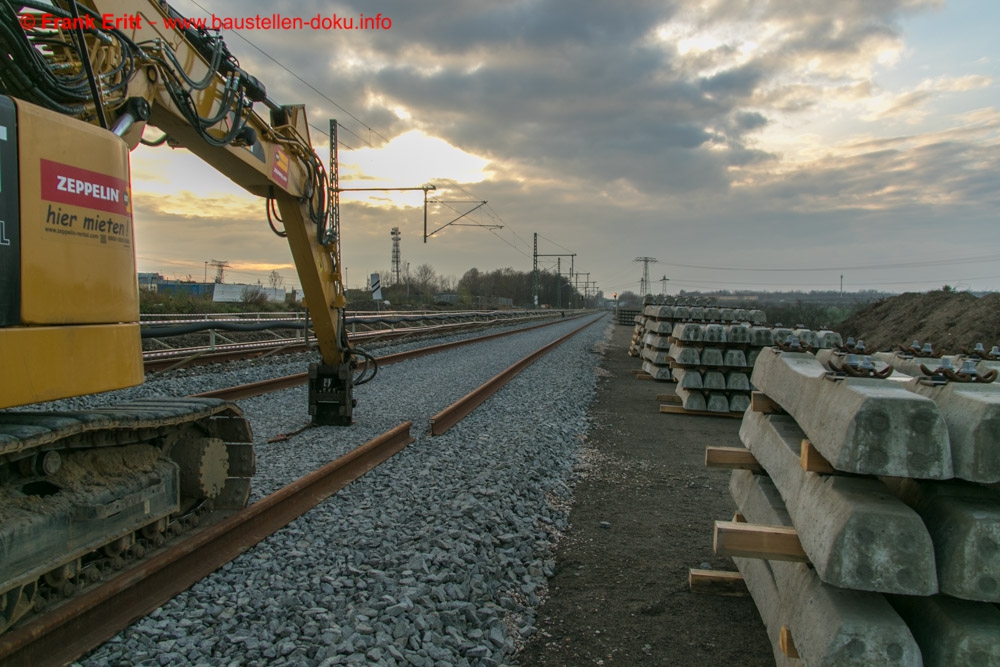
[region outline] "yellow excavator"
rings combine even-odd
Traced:
[[[188,149],[266,203],[267,218],[276,233],[287,238],[313,322],[322,361],[309,366],[309,412],[315,424],[349,425],[353,417],[352,387],[358,360],[343,328],[345,299],[339,248],[339,218],[332,203],[337,192],[312,146],[303,105],[276,105],[256,78],[243,71],[218,32],[192,26],[165,2],[154,0],[0,0],[0,633],[27,614],[105,575],[199,519],[207,508],[236,510],[246,505],[255,464],[250,427],[236,405],[210,399],[172,398],[76,412],[52,412],[37,404],[138,385],[143,379],[129,155],[141,142]],[[147,125],[160,131],[152,140],[143,137]]]

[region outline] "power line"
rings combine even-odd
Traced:
[[[523,238],[519,236],[515,230],[487,203],[485,207],[487,210],[499,224],[502,223],[503,228],[511,233],[514,238],[522,243],[526,247],[532,247]],[[498,234],[495,230],[487,228],[491,233],[504,243],[526,257],[532,258],[532,254],[512,243]],[[482,198],[456,183],[450,185],[456,188],[466,195],[477,200],[482,200]]]
[[[539,237],[540,237],[562,249],[566,250],[568,252],[572,252],[571,250],[552,240],[539,233]]]
[[[296,79],[334,106],[345,113],[351,118],[367,129],[371,133],[373,133],[389,143],[389,139],[369,126],[363,121],[345,108],[337,103],[324,93],[308,82],[275,58],[255,44],[248,38],[242,35],[239,31],[231,30],[232,34],[236,35],[273,62],[290,74]],[[367,144],[371,146],[370,140],[367,140],[347,128],[343,128],[348,132]],[[203,12],[212,13],[195,0],[188,1],[200,8]]]
[[[676,267],[711,270],[715,271],[784,272],[867,270],[876,270],[896,268],[906,268],[949,265],[955,264],[985,262],[1000,259],[1000,254],[993,254],[961,258],[947,259],[913,260],[913,261],[888,264],[824,267],[802,267],[798,268],[780,267],[748,267],[714,266],[684,264],[667,261],[663,263]]]
[[[1000,275],[991,275],[991,276],[957,277],[933,280],[909,281],[889,281],[845,283],[845,286],[860,288],[887,285],[934,285],[967,283],[973,281],[999,279]],[[671,280],[671,285],[678,287],[709,289],[717,290],[721,288],[734,288],[744,290],[753,289],[744,285],[735,285],[731,282],[721,281],[695,281]],[[792,290],[796,288],[825,288],[829,291],[836,291],[836,285],[830,282],[818,283],[758,283],[754,282],[753,287],[771,287],[786,288]],[[612,286],[608,289],[620,289],[637,285],[642,281],[631,281]]]
[[[338,109],[342,111],[369,131],[389,143],[389,139],[356,116],[286,66],[281,62],[238,31],[233,29],[231,32],[244,41],[274,63],[290,74],[304,85]],[[493,229],[487,229],[503,242],[526,256],[530,255],[501,237]],[[341,128],[371,147],[371,142],[345,126],[341,125]],[[488,211],[500,222],[504,221],[495,210],[487,205]],[[456,183],[454,187],[474,198],[478,197]],[[196,0],[188,0],[193,4],[198,7],[204,12],[211,13]],[[322,136],[327,132],[310,122],[309,125]],[[338,144],[350,150],[355,149],[338,137]],[[512,235],[526,245],[528,244],[511,228]],[[547,240],[566,250],[564,246],[547,239]]]
[[[466,195],[477,201],[485,201],[484,207],[487,214],[499,224],[507,228],[507,226],[502,217],[491,207],[487,201],[477,195],[462,187],[456,183],[452,185]],[[518,235],[511,230],[515,237]]]
[[[862,289],[878,286],[894,285],[899,286],[919,286],[924,285],[939,286],[945,284],[957,284],[998,279],[1000,275],[989,275],[985,276],[961,277],[949,277],[916,281],[895,280],[883,281],[870,281],[850,283],[844,285]],[[720,281],[704,280],[686,281],[682,279],[671,279],[671,285],[677,287],[712,290],[725,289],[749,289],[745,282],[738,285],[731,281]],[[784,288],[789,290],[802,289],[826,289],[830,291],[836,291],[836,284],[832,281],[816,283],[790,282],[752,282],[753,288]],[[610,285],[608,289],[620,291],[638,286],[641,290],[641,279]]]
[[[329,130],[320,128],[315,125],[311,122],[307,121],[309,126],[318,132],[320,136],[325,136]],[[354,148],[345,142],[338,136],[337,141],[338,146],[342,146],[350,150],[355,150]],[[338,126],[342,129],[347,129],[342,126]]]
[[[620,278],[625,274],[631,272],[630,270],[628,271],[620,271],[616,273],[611,276],[605,278],[605,280],[609,282],[612,280],[616,280]],[[624,284],[631,284],[631,282],[637,282],[635,281],[631,281]]]
[[[993,275],[989,276],[964,277],[956,278],[949,278],[934,280],[912,281],[888,281],[861,283],[845,283],[851,286],[874,285],[886,285],[890,284],[907,285],[929,284],[956,283],[978,280],[988,280],[1000,278],[1000,275]]]
[[[522,242],[526,246],[530,245],[513,230],[488,202],[485,205],[486,212],[491,215],[492,218],[509,230],[514,237]],[[456,183],[452,185],[465,194],[478,201],[484,199],[471,192],[467,189]]]
[[[386,142],[390,141],[387,137],[376,130],[290,69],[276,58],[256,44],[237,30],[229,31],[234,34],[336,108],[342,111],[368,131],[369,135],[374,134]],[[509,246],[526,256],[531,257],[528,253],[502,237],[493,230],[487,229],[495,236]],[[340,125],[342,129],[372,147],[370,139],[366,139],[347,127]],[[530,245],[508,225],[504,225],[516,240],[520,241],[526,248]],[[502,224],[503,219],[493,208],[486,204],[487,212]],[[188,0],[194,5],[206,13],[212,13],[196,0]],[[480,199],[458,184],[453,184],[456,188],[474,198]],[[318,132],[321,136],[325,135],[326,131],[309,122],[309,126]],[[355,149],[338,137],[338,145],[351,150]],[[551,243],[569,252],[568,248],[547,238],[543,237]]]
[[[163,259],[145,256],[137,256],[136,259],[155,264],[163,264],[175,266],[185,269],[194,269],[201,268],[205,262],[199,263],[188,260],[175,260]],[[251,271],[235,269],[227,267],[225,272],[235,274],[255,276],[266,276],[270,274],[270,271]],[[286,265],[282,265],[280,269],[290,270],[294,271],[294,266]]]
[[[354,148],[342,140],[338,136],[337,141],[338,146],[342,146],[350,150],[355,150]],[[319,130],[317,131],[324,132],[310,123],[309,123],[312,128]]]
[[[492,229],[488,228],[486,229],[495,235],[498,239],[518,252],[529,258],[533,257],[529,253],[519,248],[502,237],[498,234]]]

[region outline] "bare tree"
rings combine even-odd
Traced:
[[[268,299],[267,295],[260,285],[250,285],[243,288],[241,292],[241,303],[247,306],[262,306],[267,303]]]
[[[268,277],[268,283],[271,289],[276,289],[281,288],[284,284],[284,279],[277,270],[272,270]]]
[[[417,290],[425,294],[432,294],[437,288],[438,279],[435,270],[428,264],[422,264],[413,271],[412,283]]]
[[[439,289],[443,292],[453,292],[456,290],[457,280],[454,276],[443,276],[439,276]]]

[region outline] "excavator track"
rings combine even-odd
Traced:
[[[239,510],[247,504],[255,463],[251,430],[238,407],[222,400],[203,398],[144,399],[116,407],[61,413],[20,411],[0,412],[0,633],[24,617],[123,567],[127,559],[136,558],[198,522],[198,516],[209,510]]]

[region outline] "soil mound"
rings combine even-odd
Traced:
[[[957,354],[981,342],[988,349],[994,345],[1000,345],[1000,293],[991,293],[979,298],[967,292],[935,291],[926,293],[907,293],[878,301],[865,307],[844,321],[837,328],[844,338],[852,336],[856,339],[863,339],[869,350],[885,350],[899,346],[908,347],[915,339],[922,344],[931,343],[935,351],[947,354]]]

